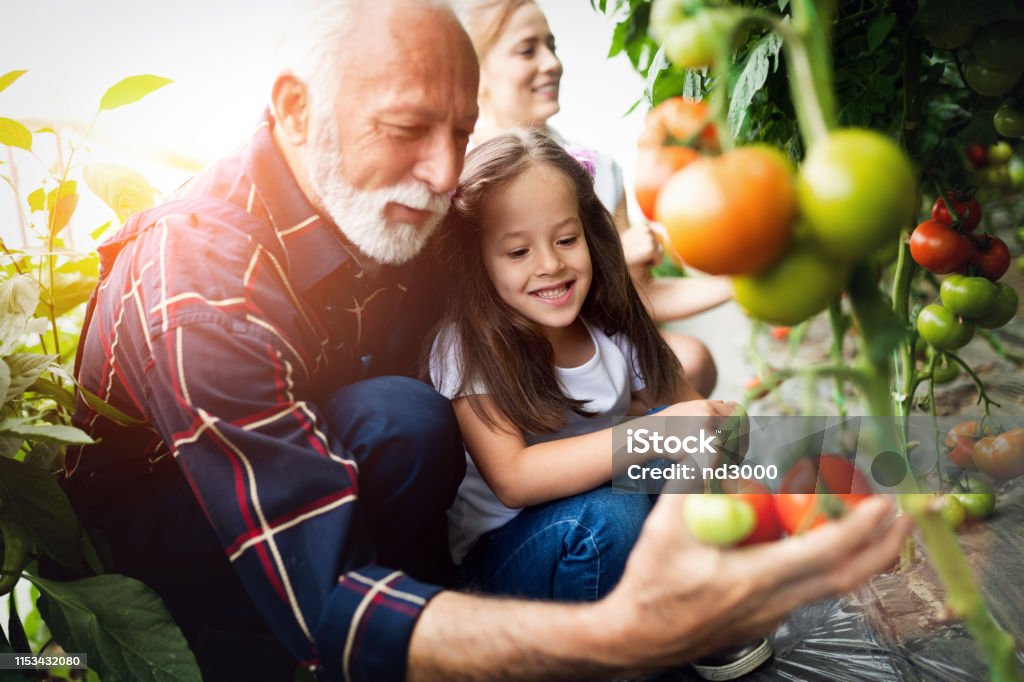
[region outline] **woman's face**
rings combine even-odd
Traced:
[[[555,43],[544,14],[533,2],[528,2],[514,11],[501,35],[481,61],[480,99],[482,107],[489,111],[497,124],[504,128],[541,126],[559,110],[558,96],[562,65],[555,53]]]

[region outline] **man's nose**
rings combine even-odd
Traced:
[[[434,193],[441,194],[447,194],[456,188],[465,153],[465,147],[459,145],[451,135],[440,133],[431,136],[431,143],[425,147],[423,155],[413,169],[413,174],[415,178],[427,184]]]

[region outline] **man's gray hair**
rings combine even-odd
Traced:
[[[447,11],[458,20],[457,11],[450,0],[305,0],[298,3],[288,27],[278,45],[277,54],[277,73],[289,72],[305,82],[310,91],[311,98],[325,98],[333,100],[338,93],[340,63],[345,44],[349,39],[351,30],[356,26],[359,13],[369,6],[378,7],[383,4],[410,4],[436,8]]]

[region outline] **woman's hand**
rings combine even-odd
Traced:
[[[656,265],[661,261],[663,249],[659,238],[647,224],[637,224],[630,227],[620,233],[626,263],[631,269],[640,267],[648,269]]]

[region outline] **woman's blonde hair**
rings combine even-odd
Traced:
[[[504,30],[514,12],[524,5],[529,4],[535,4],[533,0],[461,0],[457,6],[457,11],[470,37],[477,54],[481,59],[494,45]]]

